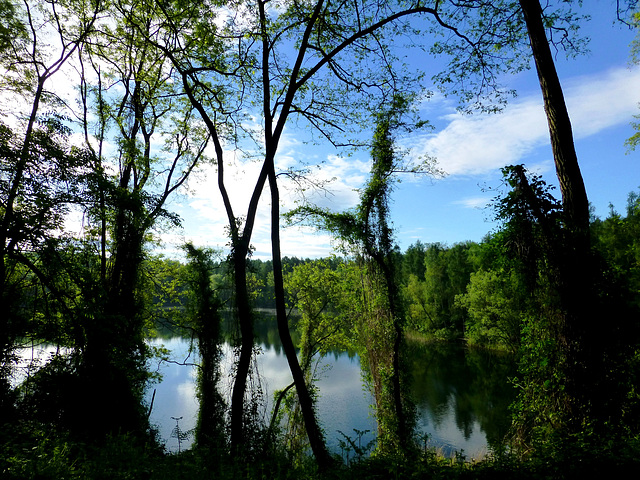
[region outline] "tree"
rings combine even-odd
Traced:
[[[55,238],[70,204],[77,202],[78,177],[87,164],[87,153],[70,146],[67,139],[70,133],[61,99],[49,90],[52,79],[63,69],[80,45],[93,30],[103,6],[99,1],[82,11],[81,18],[75,17],[68,2],[60,1],[43,3],[26,1],[20,7],[4,0],[0,4],[2,23],[0,34],[1,93],[4,100],[20,106],[11,112],[3,112],[8,125],[0,125],[0,271],[0,301],[6,310],[0,321],[0,362],[4,367],[10,359],[16,340],[28,333],[25,317],[19,313],[26,293],[21,290],[20,275],[16,276],[22,265],[32,271],[34,279],[62,302],[62,294],[55,286],[55,276],[47,276],[37,257]],[[8,371],[2,368],[3,382]]]
[[[231,448],[241,448],[244,397],[253,343],[253,321],[246,288],[246,265],[258,206],[265,183],[269,181],[271,195],[274,280],[279,329],[295,382],[312,449],[321,466],[330,462],[313,413],[304,379],[289,339],[283,294],[279,244],[279,197],[276,155],[285,127],[295,117],[337,146],[360,144],[349,134],[367,120],[366,112],[397,90],[407,85],[408,78],[392,68],[393,56],[383,41],[385,32],[404,29],[403,19],[419,13],[435,14],[433,9],[417,5],[404,6],[385,3],[346,4],[320,0],[314,3],[286,2],[278,9],[270,9],[266,1],[249,2],[229,16],[225,10],[202,4],[187,7],[181,4],[158,4],[164,18],[154,38],[181,74],[184,88],[209,130],[216,154],[219,187],[227,215],[234,271],[236,309],[241,328],[241,346],[232,396],[231,415]],[[251,192],[246,215],[239,217],[229,199],[225,176],[225,141],[233,143],[245,152],[252,148],[261,153],[262,169]],[[261,120],[257,137],[244,123],[250,114]],[[354,59],[369,59],[357,69],[348,68]]]
[[[465,293],[457,295],[455,299],[456,304],[466,309],[468,313],[468,319],[465,325],[465,338],[469,344],[499,348],[504,348],[515,354],[518,350],[520,341],[522,318],[526,313],[522,300],[521,285],[515,272],[495,271],[491,270],[487,271],[482,270],[472,273]]]
[[[79,373],[84,379],[86,400],[76,411],[78,427],[95,432],[146,431],[146,416],[142,405],[143,393],[148,377],[145,367],[148,352],[144,340],[144,327],[148,316],[143,287],[145,248],[151,230],[163,221],[175,226],[178,219],[163,208],[170,195],[182,186],[203,156],[208,139],[206,134],[194,127],[189,108],[185,108],[174,85],[169,62],[160,55],[119,9],[125,6],[116,2],[109,5],[110,21],[97,23],[92,34],[84,38],[79,50],[77,69],[80,75],[80,119],[86,147],[91,153],[91,170],[84,176],[87,187],[82,204],[87,222],[85,247],[89,250],[94,269],[77,284],[84,298],[84,309],[77,312],[80,332],[76,349],[81,353]],[[103,146],[109,141],[116,146],[112,156]],[[95,117],[95,136],[92,132],[91,114]],[[149,21],[148,13],[141,9],[139,13]],[[165,139],[165,148],[155,148]]]
[[[473,268],[469,259],[469,252],[474,243],[460,243],[450,247],[437,243],[426,245],[423,256],[423,278],[411,275],[405,289],[405,294],[409,307],[410,316],[416,327],[425,333],[444,339],[452,339],[462,337],[464,332],[466,317],[465,311],[454,302],[456,295],[464,293],[468,283]]]
[[[413,244],[407,248],[403,255],[402,265],[403,275],[407,279],[411,274],[419,278],[424,278],[425,269],[424,258],[426,246],[418,240]]]
[[[65,2],[52,2],[46,6],[25,2],[24,11],[16,12],[14,5],[3,2],[1,12],[10,18],[3,30],[3,35],[15,35],[10,45],[3,44],[4,55],[2,61],[4,70],[3,81],[3,93],[25,103],[28,114],[17,119],[20,124],[22,139],[14,144],[12,156],[14,158],[10,176],[6,177],[6,189],[3,198],[3,214],[0,226],[0,280],[5,278],[5,260],[18,243],[18,239],[12,239],[10,235],[14,229],[13,224],[17,223],[16,202],[19,197],[26,171],[34,160],[31,155],[32,143],[37,132],[39,122],[49,125],[49,134],[55,135],[66,128],[63,123],[64,118],[54,114],[48,119],[39,112],[45,101],[60,105],[60,99],[45,89],[45,85],[53,76],[57,74],[93,29],[101,7],[99,1],[92,10],[84,11],[82,21],[73,17],[65,7]],[[47,31],[56,34],[60,44],[52,51],[47,45],[45,37]],[[22,15],[26,16],[24,23],[20,23]],[[6,144],[6,129],[3,133]]]
[[[620,284],[611,273],[610,268],[595,255],[589,259],[591,284],[582,293],[594,297],[585,301],[593,310],[587,320],[595,320],[610,316],[617,321],[604,329],[600,328],[597,333],[585,328],[586,333],[579,336],[567,328],[567,311],[565,283],[569,277],[566,270],[573,260],[572,234],[565,226],[562,205],[550,194],[550,188],[536,175],[527,175],[522,165],[503,169],[510,192],[496,200],[497,218],[504,222],[500,235],[504,253],[503,272],[515,277],[514,285],[519,285],[513,299],[521,298],[520,394],[514,408],[514,445],[537,448],[551,452],[561,452],[567,438],[579,437],[586,442],[599,442],[600,437],[615,438],[628,427],[626,413],[634,402],[633,387],[629,387],[635,347],[637,340],[634,324],[636,317],[628,307]],[[488,314],[492,306],[483,307]],[[581,358],[588,353],[596,357]]]
[[[632,301],[636,306],[640,306],[640,299],[637,294],[640,290],[640,244],[638,240],[640,233],[640,195],[636,192],[630,192],[627,199],[627,204],[624,214],[618,213],[611,204],[609,215],[603,220],[598,218],[594,219],[591,225],[594,248],[602,255],[618,282],[622,282],[625,287],[619,286],[622,291],[628,290]]]
[[[632,14],[631,21],[631,25],[639,31],[631,46],[631,61],[635,64],[640,64],[640,11]],[[636,132],[624,143],[629,147],[630,150],[635,150],[640,143],[640,122],[636,122],[632,122],[632,126]],[[628,2],[633,4],[633,7],[637,6],[637,2]],[[636,115],[635,118],[640,120],[640,115]]]
[[[404,293],[406,305],[408,326],[418,331],[426,333],[430,330],[431,325],[433,321],[432,313],[429,308],[427,301],[428,292],[426,282],[415,275],[411,274],[407,282],[404,286]]]
[[[5,50],[10,56],[12,51],[18,50],[23,47],[24,43],[28,41],[28,34],[26,26],[21,19],[19,14],[20,12],[11,0],[2,0],[0,3],[0,17],[2,25],[0,28],[0,52],[5,53]]]
[[[562,2],[558,5],[547,5],[542,9],[539,1],[523,0],[516,3],[499,0],[490,2],[442,2],[438,11],[444,23],[451,25],[467,24],[465,31],[455,30],[456,35],[434,45],[433,52],[452,55],[449,67],[435,77],[446,91],[460,95],[465,101],[476,100],[470,106],[492,111],[498,109],[510,92],[503,91],[498,82],[499,74],[505,72],[518,72],[529,67],[531,55],[533,57],[542,92],[548,123],[556,171],[560,184],[563,204],[569,228],[576,236],[577,248],[583,256],[588,254],[588,232],[589,210],[587,196],[574,147],[572,131],[561,85],[555,67],[550,45],[564,49],[570,56],[584,52],[584,40],[576,35],[583,17],[573,10],[569,2]],[[498,99],[499,103],[491,102],[487,103],[487,99]]]
[[[316,379],[315,371],[322,358],[332,349],[350,346],[350,335],[352,331],[349,322],[345,320],[338,307],[349,302],[343,301],[341,288],[344,277],[344,264],[340,263],[337,268],[331,268],[329,260],[325,259],[297,265],[284,275],[284,286],[289,297],[288,307],[291,311],[294,307],[301,315],[297,322],[297,327],[300,337],[298,345],[300,366],[310,387],[312,398],[315,402],[316,392],[312,382]],[[289,407],[289,431],[287,435],[287,443],[292,452],[299,454],[306,450],[304,426],[301,415],[299,402],[294,399]],[[276,402],[279,405],[288,388],[281,391]],[[276,407],[273,414],[274,420],[278,413]]]
[[[394,181],[393,175],[402,171],[418,171],[403,166],[400,153],[396,152],[394,131],[407,126],[402,117],[406,114],[410,104],[406,97],[396,94],[388,107],[378,114],[371,151],[372,163],[370,178],[360,194],[360,202],[354,212],[334,213],[316,207],[302,206],[290,214],[311,218],[319,227],[330,231],[348,246],[363,264],[365,272],[363,282],[367,284],[364,295],[370,297],[365,303],[371,302],[367,317],[363,319],[361,342],[365,345],[362,355],[368,360],[377,406],[378,432],[378,447],[381,452],[401,451],[406,453],[410,449],[412,432],[411,415],[408,411],[407,388],[404,384],[401,356],[403,345],[404,312],[399,290],[392,230],[389,219],[389,203]]]
[[[559,339],[558,348],[562,349],[566,358],[564,374],[567,379],[566,389],[571,399],[568,406],[576,420],[571,428],[582,429],[580,419],[592,408],[592,417],[604,420],[603,398],[590,399],[594,383],[605,379],[595,380],[596,376],[603,374],[601,362],[595,360],[611,354],[612,344],[606,346],[599,335],[597,312],[603,307],[594,288],[602,271],[591,255],[589,228],[589,205],[574,146],[570,121],[549,44],[565,48],[570,54],[581,53],[582,42],[575,34],[580,24],[580,17],[568,2],[542,8],[539,1],[520,0],[517,4],[513,2],[471,2],[451,10],[450,19],[459,19],[467,15],[472,26],[449,51],[458,53],[454,60],[450,78],[464,79],[464,66],[471,67],[466,70],[478,74],[482,85],[488,71],[495,73],[503,69],[517,71],[527,66],[525,52],[532,52],[543,97],[547,117],[554,160],[561,190],[563,219],[562,241],[558,236],[544,240],[549,249],[547,260],[553,263],[555,294],[559,299],[559,306],[554,318],[554,329]],[[460,54],[460,45],[465,52],[478,52],[477,56],[466,57]],[[502,65],[496,65],[496,59],[503,61]],[[621,324],[613,330],[624,329]],[[612,337],[607,342],[617,343]]]
[[[562,194],[564,214],[577,243],[576,248],[582,262],[588,257],[589,243],[589,205],[574,146],[571,124],[562,89],[555,66],[544,24],[545,17],[539,1],[519,0],[520,5],[525,21],[543,97],[545,110],[548,122],[554,160]]]

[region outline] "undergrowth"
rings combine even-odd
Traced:
[[[327,472],[320,474],[312,458],[293,466],[286,450],[276,448],[246,459],[241,456],[232,457],[224,452],[214,452],[195,449],[176,454],[166,452],[155,442],[127,436],[113,436],[91,445],[37,428],[25,432],[3,431],[0,455],[0,477],[7,480],[64,479],[107,479],[111,480],[140,479],[158,480],[187,478],[191,480],[218,479],[329,479],[333,480],[388,479],[580,479],[599,474],[612,478],[621,478],[640,468],[640,439],[636,438],[622,442],[603,442],[597,447],[578,444],[564,445],[551,455],[520,457],[512,453],[495,453],[479,461],[466,461],[462,453],[448,459],[438,455],[434,450],[417,449],[412,456],[360,456],[351,458],[348,465],[336,458],[336,466]]]

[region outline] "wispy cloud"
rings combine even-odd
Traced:
[[[285,211],[293,207],[303,198],[316,205],[335,211],[342,211],[354,207],[358,200],[357,188],[361,187],[370,168],[369,160],[328,155],[323,163],[309,171],[309,181],[317,183],[328,182],[325,189],[309,188],[303,192],[299,190],[297,185],[281,176],[281,210]],[[199,245],[222,247],[228,243],[225,232],[228,222],[222,199],[217,186],[217,171],[215,166],[209,165],[202,168],[190,184],[189,198],[182,202],[181,214],[185,220],[184,229],[189,233],[188,238],[180,234],[163,235],[165,243],[175,245],[190,239]],[[236,216],[245,215],[261,168],[261,162],[243,160],[229,152],[229,161],[225,168],[226,187]],[[312,229],[295,226],[283,230],[281,246],[285,254],[303,257],[325,256],[330,253],[330,236],[317,232],[313,233]],[[270,205],[269,188],[267,183],[262,194],[254,228],[252,243],[257,257],[269,256],[271,251],[270,238]],[[303,158],[303,152],[306,146],[293,139],[288,139],[277,162],[279,170],[295,166],[293,159]]]
[[[327,188],[306,192],[307,200],[321,207],[336,211],[348,209],[356,205],[358,201],[357,189],[362,187],[370,170],[370,161],[366,160],[361,160],[354,157],[342,157],[335,155],[329,155],[324,163],[320,165],[312,172],[310,179],[318,183],[324,183]],[[292,192],[292,201],[296,194]]]
[[[503,113],[496,115],[463,115],[450,111],[440,119],[446,125],[441,131],[409,139],[414,154],[436,156],[442,169],[451,175],[474,175],[485,174],[505,165],[521,162],[526,155],[548,142],[548,130],[540,95],[536,92],[510,104]],[[277,160],[278,169],[283,170],[305,164],[313,165],[308,176],[315,183],[328,182],[325,189],[308,188],[303,193],[281,176],[281,207],[284,212],[303,198],[317,205],[336,211],[341,211],[354,207],[359,199],[357,189],[362,187],[367,178],[370,167],[369,155],[343,157],[327,153],[326,149],[305,145],[297,132],[285,132]],[[607,128],[628,122],[637,111],[637,104],[640,100],[640,69],[616,69],[597,75],[565,80],[565,91],[576,138],[581,138],[596,134]],[[228,241],[225,236],[226,216],[217,186],[215,166],[208,166],[191,185],[191,194],[185,202],[191,212],[184,212],[188,220],[184,230],[199,244],[223,247]],[[227,188],[237,216],[245,214],[261,165],[259,161],[247,161],[229,151],[226,174]],[[301,257],[325,256],[330,253],[331,237],[322,233],[312,233],[309,228],[289,227],[282,231],[282,252]],[[270,200],[267,185],[260,203],[252,242],[256,249],[255,257],[270,256],[269,229]],[[490,199],[486,196],[469,196],[454,203],[466,208],[483,208]],[[549,162],[539,162],[529,166],[535,170],[543,171],[550,168]]]
[[[442,118],[447,126],[443,129],[415,140],[413,150],[416,155],[428,154],[436,157],[440,166],[450,175],[470,175],[481,174],[508,164],[517,163],[534,149],[549,142],[549,136],[546,119],[540,95],[536,93],[511,103],[501,114],[487,114],[467,115],[452,113]],[[573,126],[574,134],[577,139],[596,134],[607,128],[628,122],[637,111],[637,106],[640,101],[640,68],[617,68],[597,75],[574,78],[564,82],[565,95]]]
[[[480,209],[486,207],[488,203],[492,200],[492,197],[468,197],[457,201],[454,201],[453,204],[462,206],[466,208],[478,208]]]

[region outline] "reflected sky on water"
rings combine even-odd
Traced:
[[[412,389],[418,413],[417,431],[428,435],[428,445],[440,449],[446,456],[463,449],[467,458],[476,458],[482,455],[505,434],[509,424],[508,406],[514,397],[508,379],[513,373],[512,359],[503,356],[468,351],[458,347],[416,345],[409,347],[409,362],[413,375]],[[324,358],[317,371],[319,394],[317,410],[330,450],[340,453],[341,432],[355,440],[358,436],[353,429],[370,431],[361,438],[363,446],[375,437],[376,424],[369,407],[375,402],[362,381],[359,357],[345,352],[336,352]],[[178,440],[171,436],[176,423],[170,417],[181,417],[180,428],[185,431],[195,427],[198,407],[195,384],[196,367],[164,363],[158,368],[163,377],[161,383],[152,386],[147,395],[149,402],[154,388],[156,393],[150,420],[158,427],[159,435],[170,451],[178,451]],[[256,357],[261,385],[265,394],[265,404],[261,407],[265,420],[269,420],[274,392],[287,386],[292,381],[286,360],[280,348],[273,344],[262,344],[260,354]],[[189,341],[178,337],[151,341],[152,346],[162,344],[172,351],[172,359],[181,363],[194,361],[193,355],[188,356]],[[223,361],[223,388],[226,398],[230,398],[231,386],[232,351],[225,343]],[[181,444],[182,449],[190,447],[191,439]]]

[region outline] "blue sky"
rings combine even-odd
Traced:
[[[483,187],[499,187],[501,166],[520,163],[541,174],[548,183],[557,184],[537,77],[533,69],[504,79],[507,85],[516,89],[518,94],[501,114],[485,115],[463,115],[456,112],[456,101],[437,94],[421,105],[422,116],[432,122],[437,129],[402,139],[404,145],[411,148],[412,155],[428,154],[437,158],[439,167],[448,174],[442,179],[405,177],[393,194],[392,215],[398,243],[403,250],[415,241],[453,243],[469,240],[478,241],[495,226],[491,221],[491,212],[482,208],[494,194],[483,191]],[[557,65],[572,120],[578,155],[589,198],[599,216],[606,217],[610,201],[620,212],[624,211],[627,193],[640,187],[640,152],[627,153],[624,141],[633,133],[630,125],[633,115],[640,113],[640,68],[629,66],[629,45],[635,34],[624,27],[615,24],[615,2],[592,0],[585,2],[592,11],[592,20],[581,30],[591,38],[589,54],[569,61],[561,54],[557,57]],[[367,178],[369,166],[368,152],[360,152],[345,158],[327,146],[313,146],[303,143],[304,132],[287,130],[280,148],[277,163],[283,169],[303,159],[309,162],[324,162],[322,169],[314,172],[317,179],[335,179],[329,186],[330,192],[306,192],[315,203],[337,210],[351,209],[357,202],[357,190]],[[185,239],[200,245],[221,248],[227,243],[224,234],[225,216],[215,182],[215,173],[211,167],[190,184],[190,193],[173,201],[173,207],[183,218],[183,230],[162,234],[168,251]],[[327,256],[332,252],[330,236],[304,228],[292,227],[283,231],[282,250],[284,255],[303,257]],[[226,170],[231,174],[229,188],[238,213],[245,211],[259,164],[236,160]],[[253,239],[256,258],[270,257],[268,213],[268,198],[264,195]],[[295,191],[284,188],[282,196],[285,210],[298,197]]]

